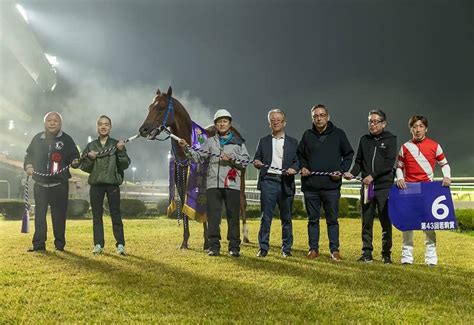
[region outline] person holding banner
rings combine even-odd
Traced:
[[[131,160],[127,154],[124,141],[111,138],[110,133],[112,126],[111,119],[105,115],[101,115],[97,121],[97,130],[99,138],[87,144],[83,152],[83,158],[81,169],[90,174],[88,180],[90,187],[90,200],[93,218],[93,227],[94,247],[92,253],[95,255],[102,254],[104,247],[103,208],[104,199],[106,194],[112,221],[113,232],[116,242],[117,253],[120,255],[126,255],[124,233],[120,209],[120,190],[119,185],[124,181],[124,171],[129,167]],[[113,150],[101,155],[98,153],[113,147]]]
[[[220,232],[220,227],[223,203],[225,204],[228,227],[227,239],[229,240],[228,252],[231,257],[240,257],[240,227],[239,223],[240,201],[240,171],[247,167],[240,160],[244,160],[248,161],[250,157],[244,142],[246,141],[235,133],[231,131],[232,121],[232,115],[225,109],[219,109],[214,116],[214,122],[217,132],[215,136],[207,139],[204,143],[201,148],[204,152],[192,150],[184,139],[180,139],[178,142],[184,149],[186,156],[195,162],[201,163],[209,159],[209,164],[207,178],[207,189],[206,193],[207,203],[208,233],[209,247],[208,256],[219,256],[221,247],[220,242],[221,237]]]
[[[295,191],[295,185],[294,176],[299,168],[299,164],[296,152],[298,140],[285,134],[286,120],[285,113],[279,109],[273,109],[268,112],[267,119],[272,132],[259,140],[254,158],[254,166],[260,170],[257,187],[261,192],[260,198],[261,208],[261,223],[258,237],[259,243],[259,250],[256,257],[265,257],[269,250],[270,230],[275,207],[278,204],[280,212],[280,216],[282,228],[282,249],[281,253],[283,257],[288,257],[292,255],[291,250],[293,242],[292,219],[292,208]]]
[[[451,185],[451,174],[450,167],[441,146],[434,140],[427,137],[426,134],[428,130],[428,121],[426,117],[419,115],[413,115],[408,122],[409,128],[412,135],[412,139],[401,146],[399,153],[396,173],[397,179],[396,184],[399,189],[407,189],[407,182],[433,182],[435,163],[439,163],[443,175],[442,186],[447,187]],[[434,230],[423,230],[426,236],[425,245],[425,263],[430,266],[435,266],[438,260],[436,250],[436,235]],[[401,263],[405,265],[413,264],[414,259],[413,254],[413,230],[408,231],[403,231],[403,242]]]
[[[324,105],[320,104],[311,108],[311,115],[313,123],[312,128],[305,131],[298,146],[297,153],[301,169],[301,179],[308,219],[309,250],[307,256],[308,260],[319,257],[319,237],[320,233],[319,224],[321,212],[322,205],[326,214],[327,230],[329,239],[330,259],[337,262],[342,260],[339,250],[339,233],[338,214],[342,173],[347,172],[351,165],[354,152],[345,132],[330,122],[330,114]],[[310,172],[330,172],[332,175],[315,175]]]
[[[349,180],[360,173],[362,178],[363,185],[361,191],[362,213],[362,254],[358,261],[369,263],[373,262],[373,247],[372,243],[373,239],[373,224],[376,213],[376,209],[382,228],[382,260],[384,264],[391,264],[392,230],[392,225],[388,213],[388,206],[387,202],[390,190],[394,180],[394,171],[397,154],[397,140],[396,136],[385,130],[387,124],[386,115],[382,110],[371,110],[368,114],[368,125],[369,133],[360,138],[356,157],[351,171],[344,174],[344,177]],[[373,192],[373,198],[370,197],[368,191],[363,191],[370,188]]]
[[[62,116],[57,112],[49,112],[44,117],[44,125],[45,131],[35,135],[27,149],[24,161],[24,168],[27,174],[32,177],[35,182],[34,187],[35,209],[35,230],[32,242],[33,247],[27,250],[31,252],[46,250],[47,230],[47,224],[46,217],[48,206],[50,206],[52,219],[53,231],[55,239],[54,243],[56,250],[63,251],[66,244],[65,236],[66,216],[68,201],[68,195],[69,187],[68,180],[71,176],[68,168],[65,168],[70,165],[74,168],[79,167],[79,152],[72,138],[67,134],[61,130],[62,124]]]

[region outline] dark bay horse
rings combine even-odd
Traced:
[[[152,103],[149,105],[147,117],[139,129],[140,135],[149,139],[155,139],[168,126],[173,134],[191,143],[192,123],[190,116],[182,104],[177,99],[172,97],[172,89],[170,86],[167,93],[163,93],[158,89]],[[187,161],[183,148],[178,145],[176,140],[172,139],[172,150],[175,160],[175,179],[184,174],[184,181],[179,184],[176,181],[176,192],[178,193],[181,207],[183,206],[186,193],[186,182],[188,167],[187,163],[180,163]],[[242,170],[240,194],[241,198],[240,209],[240,213],[243,225],[243,241],[248,243],[248,227],[246,223],[246,216],[245,211],[246,207],[245,186],[245,169]],[[180,248],[188,249],[189,229],[189,218],[183,213],[183,241]],[[208,249],[207,232],[207,222],[204,222],[204,249]],[[215,135],[216,131],[214,125],[206,129],[207,134],[210,138]],[[233,127],[233,131],[240,135],[237,131]]]

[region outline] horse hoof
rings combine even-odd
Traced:
[[[243,243],[247,243],[246,244],[250,243],[250,240],[247,238],[243,238]]]
[[[188,249],[188,245],[186,244],[181,244],[180,248],[181,250]]]

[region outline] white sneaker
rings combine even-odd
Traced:
[[[126,255],[125,249],[124,245],[120,244],[117,247],[117,254],[124,256]]]
[[[103,247],[102,249],[101,245],[98,244],[94,246],[92,253],[95,255],[99,255],[103,253]]]

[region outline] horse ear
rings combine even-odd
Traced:
[[[161,93],[160,89],[158,88],[157,87],[156,95],[160,95]]]
[[[172,88],[170,85],[167,92],[167,96],[169,97],[172,97]]]

